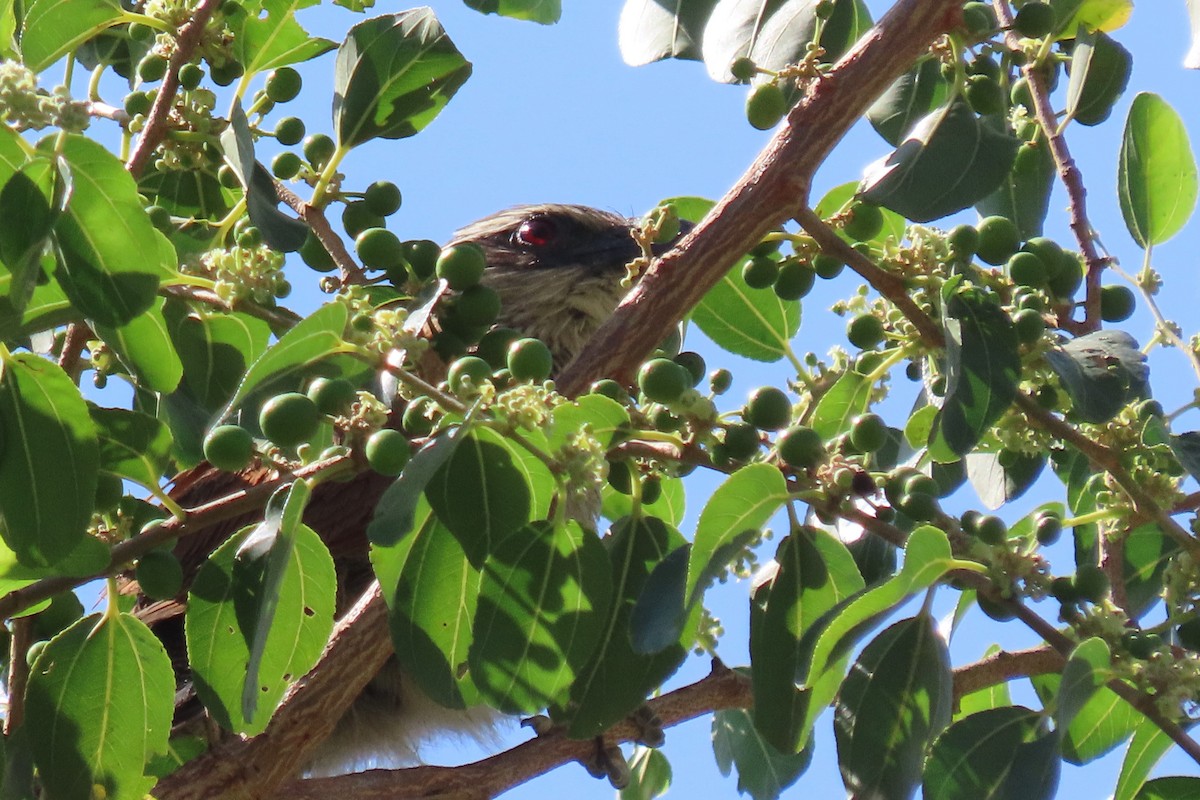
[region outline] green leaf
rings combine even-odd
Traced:
[[[318,0],[259,0],[254,5],[254,11],[235,3],[225,15],[226,22],[233,34],[233,49],[238,61],[244,65],[246,74],[251,75],[280,67],[313,59],[334,48],[335,42],[308,34],[295,19],[296,11],[318,4]]]
[[[1057,785],[1059,762],[1057,754],[1035,745],[1054,736],[1042,736],[1042,715],[1020,705],[990,709],[972,714],[954,723],[934,742],[923,776],[924,800],[973,800],[977,798],[998,798],[1019,797],[1023,800],[1052,800]]]
[[[755,800],[775,800],[806,771],[811,762],[813,749],[810,745],[797,754],[781,753],[760,736],[754,724],[753,711],[744,709],[729,709],[716,712],[713,716],[712,735],[714,755],[722,774],[728,776],[735,765],[738,772],[738,790],[740,794],[748,794]]]
[[[29,5],[24,19],[21,41],[21,54],[25,65],[35,72],[42,72],[66,53],[119,21],[124,13],[118,0],[36,0]]]
[[[59,366],[30,352],[4,356],[0,366],[0,465],[0,509],[4,523],[0,530],[5,542],[24,564],[47,566],[55,563],[71,552],[85,535],[93,509],[99,463],[97,432],[77,386]]]
[[[486,14],[494,13],[503,16],[516,19],[532,21],[546,25],[558,22],[561,15],[561,0],[463,0],[468,7]]]
[[[692,313],[692,319],[699,328],[720,347],[732,353],[758,361],[773,362],[785,357],[789,351],[789,340],[799,331],[801,312],[799,303],[782,301],[773,291],[751,289],[741,277],[741,261],[724,278],[705,294]]]
[[[1192,800],[1200,795],[1200,778],[1189,776],[1168,776],[1154,779],[1145,784],[1136,796],[1135,800]]]
[[[964,459],[966,474],[985,508],[994,510],[1024,494],[1033,484],[1044,468],[1047,457],[1041,454],[1033,455],[1019,454],[1002,459],[999,452],[975,452],[967,453]]]
[[[168,301],[163,309],[170,335],[183,367],[183,382],[179,388],[204,409],[214,415],[229,403],[247,371],[249,365],[256,362],[267,350],[271,334],[269,326],[262,320],[241,313],[215,314],[191,312],[181,303]]]
[[[1159,95],[1142,92],[1135,96],[1127,117],[1118,164],[1118,193],[1122,214],[1131,236],[1144,248],[1164,242],[1176,234],[1191,216],[1197,197],[1197,169],[1186,128],[1177,113]]]
[[[459,427],[436,436],[417,452],[405,466],[401,474],[385,492],[376,506],[372,520],[368,526],[367,535],[371,543],[380,547],[409,546],[402,541],[416,523],[418,507],[422,501],[426,487],[452,455],[466,436],[469,429]]]
[[[588,394],[557,406],[551,412],[552,422],[547,434],[547,444],[551,451],[557,451],[568,443],[568,439],[587,426],[600,444],[606,448],[610,446],[617,431],[629,423],[630,417],[624,406],[605,396],[596,394]]]
[[[596,736],[635,710],[649,694],[677,669],[688,652],[679,642],[652,655],[640,654],[633,650],[630,637],[630,622],[635,604],[652,570],[665,556],[685,543],[682,534],[659,519],[648,517],[627,518],[617,523],[604,541],[611,564],[613,599],[603,624],[603,636],[589,663],[572,685],[565,714],[569,717],[569,736],[579,739]]]
[[[139,385],[152,391],[166,393],[176,390],[183,376],[183,364],[173,344],[163,312],[165,300],[159,297],[154,305],[123,326],[115,327],[96,325],[95,331],[111,348]]]
[[[871,396],[874,386],[870,379],[852,369],[847,369],[819,399],[813,413],[810,425],[823,439],[828,440],[849,429],[851,420],[856,416],[864,413],[869,409]]]
[[[917,122],[945,103],[950,84],[941,76],[941,63],[937,58],[929,57],[921,60],[918,64],[896,80],[867,110],[866,117],[878,134],[893,146],[898,146],[909,133]]]
[[[198,696],[221,727],[251,736],[263,730],[290,683],[307,672],[315,664],[333,627],[335,580],[332,558],[317,534],[306,526],[298,525],[286,570],[279,584],[274,621],[266,635],[257,674],[258,701],[253,718],[244,717],[242,705],[253,643],[260,634],[256,629],[267,579],[265,558],[239,557],[240,548],[257,526],[246,526],[220,546],[201,567],[189,593],[185,623],[187,646]]]
[[[820,710],[810,707],[808,694],[800,691],[794,680],[806,655],[800,644],[803,633],[836,604],[863,588],[863,580],[849,551],[832,533],[814,528],[801,528],[782,541],[775,556],[776,573],[755,590],[751,605],[750,630],[750,650],[755,701],[755,726],[764,739],[780,752],[796,752],[807,737],[807,728]]]
[[[718,0],[669,0],[665,3],[660,0],[626,0],[620,15],[618,38],[623,60],[630,66],[640,66],[656,61],[670,58],[701,60],[700,47],[702,31]]]
[[[890,209],[915,222],[928,222],[971,206],[995,190],[1009,173],[1019,144],[1016,138],[981,121],[964,100],[958,99],[921,119],[896,150],[866,168],[859,190],[862,199]]]
[[[157,489],[168,467],[173,439],[167,426],[157,419],[135,411],[119,408],[103,408],[89,405],[90,414],[96,426],[100,449],[100,466],[103,470],[135,482],[149,489]]]
[[[531,492],[524,472],[516,467],[507,448],[496,442],[497,434],[486,430],[472,430],[433,476],[425,490],[425,495],[440,520],[455,536],[474,565],[482,564],[491,547],[528,523],[531,518]]]
[[[1072,652],[1063,670],[1056,703],[1055,718],[1060,732],[1068,729],[1075,718],[1109,676],[1111,656],[1107,645],[1100,637],[1092,637],[1078,644]]]
[[[601,636],[612,593],[609,560],[598,538],[571,520],[560,526],[538,521],[516,530],[494,545],[485,565],[474,625],[474,639],[468,655],[472,676],[482,696],[495,708],[513,713],[532,713],[559,702],[586,664]]]
[[[1062,740],[1063,760],[1076,765],[1086,764],[1104,755],[1128,739],[1144,716],[1106,687],[1100,687],[1083,705],[1077,712]],[[1062,676],[1055,674],[1032,676],[1031,681],[1045,707],[1049,707],[1058,693]]]
[[[0,261],[12,278],[4,294],[5,312],[18,317],[23,312],[43,275],[42,270],[53,227],[63,211],[70,192],[70,176],[63,163],[40,157],[31,160],[10,176],[0,192],[0,219],[7,223],[0,225]]]
[[[725,83],[736,82],[729,68],[735,60],[749,55],[757,42],[764,24],[786,0],[719,0],[708,19],[702,35],[702,54],[709,76],[714,80]]]
[[[254,390],[272,380],[299,370],[325,358],[340,353],[352,353],[356,349],[343,339],[349,314],[347,306],[340,302],[335,301],[326,304],[289,330],[248,368],[237,389],[220,416],[226,417]]]
[[[999,682],[963,695],[959,698],[955,715],[956,721],[979,712],[1012,705],[1008,682]],[[960,601],[956,608],[956,622],[962,619],[965,614],[974,604],[974,591],[969,591],[960,595]],[[992,656],[1002,649],[997,645],[992,645],[985,651],[985,657]]]
[[[815,38],[820,0],[787,0],[766,19],[748,55],[760,67],[777,71],[788,65],[800,62],[806,56],[809,44]],[[833,10],[822,26],[819,44],[825,52],[821,62],[832,63],[842,56],[859,37],[871,28],[873,23],[866,3],[861,0],[834,0]],[[789,100],[794,102],[800,96],[800,90],[788,88]],[[723,65],[727,69],[732,59]]]
[[[50,641],[32,666],[25,698],[30,745],[45,794],[59,798],[92,798],[98,790],[112,800],[139,800],[154,786],[155,778],[144,775],[146,760],[166,752],[173,711],[174,676],[170,661],[161,643],[144,624],[129,614],[96,614],[79,620]]]
[[[676,527],[682,523],[686,509],[686,501],[684,480],[677,478],[661,478],[661,495],[651,504],[642,504],[641,510],[644,515],[657,517]],[[606,483],[602,490],[602,516],[611,521],[619,520],[634,513],[632,497],[616,490]]]
[[[367,20],[353,27],[338,51],[335,69],[334,123],[340,148],[351,148],[377,137],[396,139],[415,135],[432,121],[471,74],[471,65],[456,48],[431,10],[427,7]]]
[[[1147,719],[1141,719],[1126,751],[1116,786],[1113,800],[1134,800],[1154,766],[1173,745],[1173,741],[1158,725]]]
[[[788,498],[788,489],[782,473],[775,465],[759,463],[740,468],[715,490],[700,514],[688,567],[687,602],[689,606],[697,601],[707,584],[735,558],[742,549],[744,534],[749,531],[757,533]]]
[[[1049,149],[1044,141],[1022,144],[1018,149],[1009,173],[996,190],[976,204],[977,210],[982,217],[994,215],[1004,216],[1016,223],[1021,239],[1026,240],[1042,234],[1057,169]]]
[[[993,299],[974,289],[957,291],[947,302],[945,313],[947,390],[929,439],[930,456],[936,461],[951,462],[971,451],[991,426],[1011,405],[1016,395],[1021,366],[1017,334],[1010,318]]]
[[[1080,337],[1046,352],[1046,360],[1058,376],[1071,399],[1073,411],[1085,421],[1095,423],[1106,422],[1131,400],[1143,396],[1147,390],[1148,372],[1145,355],[1139,350],[1136,340],[1126,332],[1118,330],[1103,330]]]
[[[629,761],[630,773],[630,782],[618,792],[618,800],[652,800],[667,793],[673,777],[670,763],[659,749],[638,745]]]
[[[641,654],[652,654],[674,645],[682,637],[692,607],[685,602],[689,558],[693,546],[688,543],[671,552],[654,569],[646,580],[643,590],[634,607],[630,628],[631,642],[634,652]]]
[[[1067,64],[1070,75],[1068,86],[1066,111],[1068,116],[1083,125],[1094,126],[1108,119],[1114,105],[1126,88],[1132,69],[1132,56],[1125,48],[1105,33],[1084,28],[1080,30],[1071,57]]]
[[[399,663],[431,699],[448,708],[462,709],[479,702],[469,674],[463,673],[472,639],[471,623],[476,610],[481,578],[480,571],[472,567],[456,538],[440,523],[422,497],[414,511],[414,525],[393,547],[371,546],[371,560],[388,606],[390,630]]]
[[[927,745],[950,723],[953,700],[952,693],[953,678],[947,645],[937,632],[934,620],[925,613],[893,624],[867,644],[841,687],[834,717],[839,764],[846,788],[856,796],[911,797],[920,783]]]

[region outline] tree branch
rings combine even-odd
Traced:
[[[599,376],[627,378],[671,328],[713,286],[720,281],[732,264],[770,231],[795,216],[806,205],[811,177],[840,139],[874,101],[939,36],[960,22],[961,4],[958,0],[900,0],[824,77],[816,80],[742,178],[674,249],[655,261],[615,313],[597,332],[560,376],[557,388],[567,396],[579,395]]]
[[[1048,645],[1012,652],[1001,650],[970,664],[954,669],[954,696],[956,700],[970,693],[1006,682],[1015,678],[1060,673],[1065,663],[1063,655]]]
[[[308,226],[339,269],[342,283],[365,284],[368,278],[351,255],[342,240],[333,229],[322,209],[310,205],[276,179],[275,186],[277,197],[296,212]]]

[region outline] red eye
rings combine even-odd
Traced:
[[[534,217],[522,223],[515,235],[516,241],[521,244],[533,247],[542,247],[550,244],[557,234],[557,225],[547,217]]]

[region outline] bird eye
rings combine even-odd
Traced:
[[[515,241],[520,244],[532,247],[543,247],[551,243],[557,234],[557,224],[552,220],[543,216],[535,216],[523,222],[514,234]]]

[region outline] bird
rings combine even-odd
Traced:
[[[454,234],[445,247],[472,243],[482,248],[487,263],[481,283],[497,292],[502,305],[495,324],[542,340],[551,351],[555,371],[560,370],[576,355],[599,326],[610,317],[628,289],[626,264],[646,253],[633,235],[640,222],[616,213],[581,205],[537,204],[512,207],[465,225]],[[502,716],[489,708],[445,709],[425,695],[392,657],[347,711],[327,741],[318,749],[306,772],[312,775],[331,775],[372,766],[403,766],[420,762],[420,746],[431,738],[456,734],[486,741]],[[375,507],[393,479],[367,471],[346,482],[324,482],[317,486],[305,510],[304,522],[321,536],[333,556],[339,579],[339,614],[373,578],[367,555],[366,529]],[[270,465],[257,465],[238,473],[221,472],[204,463],[175,479],[172,498],[186,508],[276,477]],[[139,601],[138,613],[163,639],[181,673],[187,668],[183,646],[181,597],[171,601]],[[243,516],[181,539],[174,548],[187,576],[193,576],[209,553],[235,531],[258,520]],[[192,714],[198,713],[198,702],[191,698]],[[670,243],[653,246],[657,255]]]

